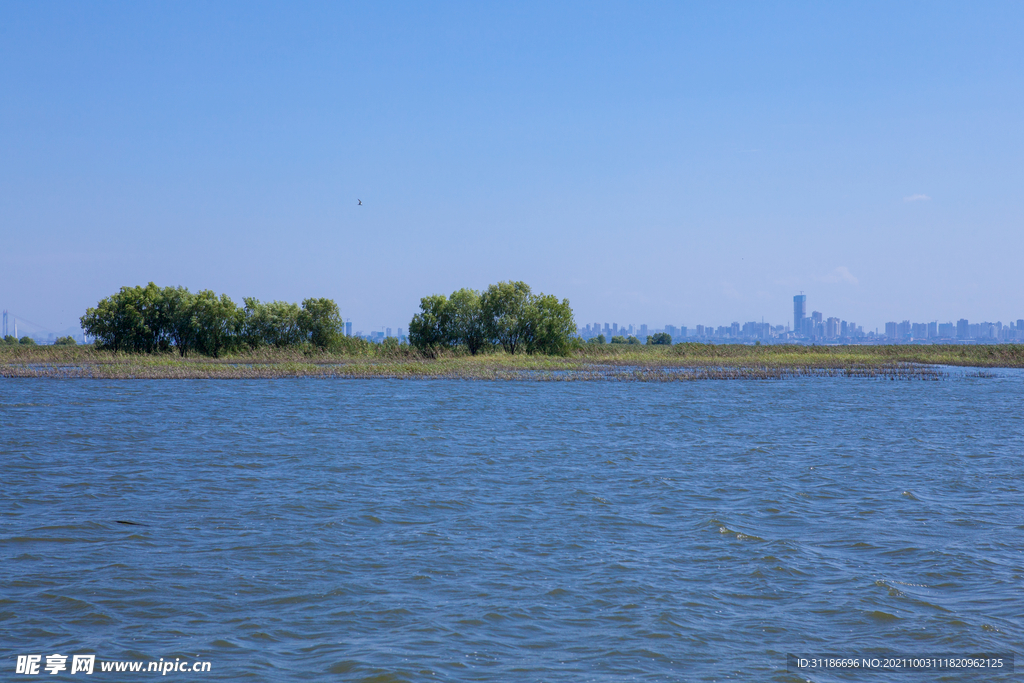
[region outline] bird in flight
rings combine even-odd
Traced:
[[[362,206],[362,202],[361,199],[357,199],[358,205]]]

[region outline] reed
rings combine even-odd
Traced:
[[[450,350],[427,356],[408,346],[366,345],[335,353],[311,348],[265,348],[218,358],[200,357],[182,358],[173,352],[138,354],[99,350],[91,346],[0,346],[0,377],[30,377],[120,379],[253,379],[299,377],[323,378],[460,379],[566,381],[616,381],[777,380],[795,377],[873,377],[885,379],[938,379],[945,375],[939,365],[985,368],[1024,367],[1024,345],[982,345],[882,346],[712,345],[687,343],[670,346],[589,346],[568,356],[512,355],[497,351],[471,355]]]

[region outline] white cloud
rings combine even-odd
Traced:
[[[927,195],[923,194],[914,194],[903,198],[905,202],[930,201],[931,197]]]
[[[859,284],[859,280],[852,274],[846,266],[839,266],[823,277],[816,278],[819,282],[830,283],[846,283],[854,285]]]

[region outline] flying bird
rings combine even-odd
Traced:
[[[361,199],[357,199],[358,205],[362,205]]]

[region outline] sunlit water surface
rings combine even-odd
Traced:
[[[17,654],[94,653],[101,660],[198,658],[212,663],[209,674],[169,676],[194,680],[515,681],[639,681],[806,680],[786,671],[786,653],[842,654],[1012,652],[1024,651],[1024,374],[998,370],[990,377],[955,371],[941,382],[832,379],[668,383],[276,380],[272,381],[0,380],[0,679],[13,680]],[[811,680],[1016,680],[992,674],[815,674]]]

